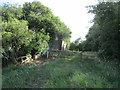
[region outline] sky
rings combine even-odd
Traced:
[[[39,1],[44,5],[50,8],[54,15],[59,17],[63,23],[64,22],[67,26],[68,27],[69,27],[72,33],[71,36],[71,42],[76,40],[77,38],[81,37],[82,40],[85,40],[85,37],[89,30],[89,28],[94,24],[89,22],[94,18],[94,15],[86,12],[88,12],[88,9],[84,7],[86,6],[93,5],[97,4],[97,0],[36,0]],[[35,0],[6,0],[2,1],[0,0],[0,4],[2,2],[8,2],[13,4],[17,3],[19,4],[23,4],[25,2],[31,2]]]

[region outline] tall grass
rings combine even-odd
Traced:
[[[3,81],[2,79],[3,84],[3,88],[12,88],[16,87],[25,88],[118,88],[119,77],[118,74],[118,69],[113,62],[113,64],[112,65],[109,61],[108,63],[102,61],[98,59],[90,59],[86,56],[85,55],[81,61],[80,56],[81,55],[72,55],[74,56],[69,56],[62,58],[57,58],[56,60],[52,61],[49,62],[43,65],[25,65],[27,66],[20,65],[16,65],[18,66],[13,65],[3,69]]]

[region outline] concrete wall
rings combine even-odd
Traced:
[[[56,39],[50,40],[49,47],[52,51],[54,49],[57,50],[66,50],[67,48],[67,43],[59,38],[58,37],[54,38]]]

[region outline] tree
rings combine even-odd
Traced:
[[[84,46],[83,42],[85,41],[81,40],[81,38],[76,39],[74,42],[73,41],[70,45],[70,50],[81,51],[83,51],[83,44]]]
[[[12,5],[8,3],[7,3],[2,6],[3,10],[2,17],[3,21],[2,22],[3,30],[4,32],[2,33],[3,41],[2,39],[3,47],[3,51],[2,49],[3,57],[3,64],[5,65],[9,63],[17,62],[19,57],[25,56],[28,54],[32,55],[32,59],[34,56],[34,55],[39,53],[40,54],[44,53],[45,51],[48,47],[52,39],[54,41],[56,36],[65,41],[68,43],[70,42],[70,31],[68,27],[62,22],[61,22],[59,18],[53,15],[50,9],[43,5],[40,2],[36,1],[35,1],[31,3],[27,3],[23,4],[23,7],[22,7],[18,5]]]
[[[120,35],[120,26],[119,24],[120,22],[118,18],[120,18],[119,11],[118,11],[120,8],[120,2],[102,2],[95,6],[91,6],[93,7],[88,11],[95,14],[95,17],[93,21],[94,21],[94,25],[90,28],[89,32],[86,37],[87,38],[86,43],[90,43],[92,47],[92,48],[96,48],[97,51],[99,51],[99,54],[101,58],[105,58],[107,60],[111,60],[115,59],[119,60],[120,56],[119,55],[120,49],[119,45],[120,47],[120,43],[119,41],[120,37],[119,33]]]
[[[52,14],[51,10],[43,5],[39,2],[37,1],[35,1],[31,3],[26,3],[23,5],[24,19],[28,21],[29,23],[28,25],[30,29],[35,30],[36,34],[38,32],[43,32],[39,30],[45,30],[46,35],[47,34],[49,33],[50,38],[49,43],[51,47],[51,43],[55,42],[56,37],[57,37],[59,38],[59,42],[57,43],[59,43],[63,40],[67,43],[69,44],[70,42],[70,35],[71,33],[69,29],[64,23],[60,21],[60,19]]]
[[[30,31],[28,31],[27,21],[21,20],[20,21],[16,19],[11,19],[11,21],[5,22],[2,23],[3,31],[3,33],[2,38],[3,36],[2,42],[2,46],[4,50],[4,54],[2,54],[6,57],[3,59],[4,60],[8,61],[13,60],[10,62],[15,62],[16,60],[14,59],[18,57],[26,54],[26,52],[20,52],[22,46],[24,45],[28,45],[31,40],[31,39],[33,36],[32,34],[34,33]],[[5,55],[7,54],[9,53],[9,55]],[[6,58],[7,58],[7,60],[5,59]]]
[[[21,6],[16,4],[17,5],[13,5],[9,3],[5,3],[2,7],[2,20],[5,21],[9,21],[13,19],[13,18],[17,18],[17,19],[21,20],[23,16],[23,11]]]

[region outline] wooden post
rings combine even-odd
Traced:
[[[48,45],[47,52],[47,59],[49,56],[49,47]]]
[[[49,56],[49,51],[47,49],[47,59]]]

